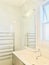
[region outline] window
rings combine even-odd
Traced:
[[[40,22],[41,20],[40,25],[40,36],[41,40],[49,40],[49,0],[48,2],[41,6],[40,9]]]

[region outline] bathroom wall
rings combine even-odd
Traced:
[[[15,50],[19,50],[20,48],[20,44],[21,40],[20,42],[21,38],[20,40],[21,36],[20,37],[21,32],[20,34],[21,30],[20,24],[21,22],[20,9],[21,8],[17,7],[4,3],[0,3],[0,32],[14,32],[15,36],[15,40],[14,44],[15,46]],[[0,65],[12,65],[12,59],[10,58],[11,59],[7,59],[0,61]]]
[[[19,13],[20,10],[19,9],[21,8],[13,6],[12,5],[0,3],[0,32],[14,32],[15,34],[15,50],[19,49],[20,47],[20,20],[21,22],[20,11]]]

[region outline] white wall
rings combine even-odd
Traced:
[[[21,8],[19,8],[5,4],[0,3],[0,32],[6,32],[4,31],[9,32],[15,32],[15,48],[16,50],[20,48],[20,22],[21,19],[20,14],[19,10],[20,11],[19,9]]]

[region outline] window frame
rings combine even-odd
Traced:
[[[41,6],[43,11],[42,15],[43,13],[43,19],[42,17],[43,22],[42,23],[40,19],[40,29],[43,29],[39,31],[43,31],[41,32],[42,36],[40,36],[41,40],[43,41],[49,41],[49,40],[46,40],[45,36],[46,37],[45,35],[44,37],[44,26],[45,24],[49,24],[49,21],[47,21],[48,18],[47,17],[45,9],[45,6],[49,5],[49,1],[47,2]],[[46,17],[46,21],[44,21],[44,15]]]

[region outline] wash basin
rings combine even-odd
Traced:
[[[31,49],[23,49],[25,50],[16,51],[12,53],[19,58],[25,65],[34,65],[35,63],[34,58],[33,60],[34,54],[31,50],[30,52]]]
[[[37,55],[35,52],[32,52],[35,50],[31,49],[23,49],[25,50],[16,51],[12,53],[19,59],[26,65],[49,65],[49,60],[42,56],[40,56],[37,58],[36,59]]]

